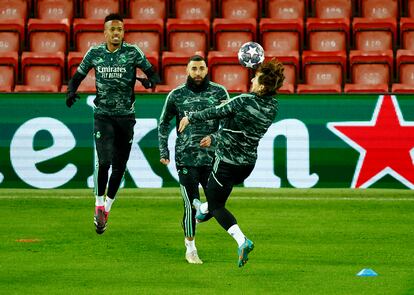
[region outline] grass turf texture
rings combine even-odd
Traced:
[[[235,188],[227,206],[236,216],[242,229],[256,244],[246,267],[237,268],[237,244],[213,219],[197,227],[197,248],[204,265],[189,265],[184,258],[185,251],[181,227],[182,203],[178,188],[164,189],[125,189],[121,191],[111,213],[107,230],[101,237],[95,233],[93,223],[94,200],[90,190],[0,190],[0,294],[281,294],[302,294],[341,295],[366,294],[373,295],[414,294],[414,193],[408,190],[260,189]],[[372,268],[378,273],[378,277],[359,277],[355,275],[363,268]]]

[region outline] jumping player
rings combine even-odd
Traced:
[[[96,144],[97,156],[94,179],[95,206],[94,221],[97,234],[102,234],[106,228],[109,213],[124,174],[129,156],[134,132],[135,119],[134,100],[135,102],[134,87],[136,80],[136,68],[141,68],[149,79],[141,78],[141,83],[147,88],[154,87],[159,81],[159,77],[141,50],[136,46],[123,42],[124,34],[123,18],[118,14],[109,14],[104,21],[104,34],[106,42],[90,48],[84,57],[75,74],[69,82],[66,100],[66,106],[71,107],[80,96],[76,93],[80,84],[91,69],[95,69],[97,94],[94,103],[94,139]],[[112,165],[112,172],[108,180],[109,169]]]

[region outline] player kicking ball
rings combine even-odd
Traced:
[[[204,213],[208,210],[222,227],[234,238],[238,245],[238,266],[242,267],[247,263],[249,254],[254,248],[254,243],[243,234],[234,216],[225,206],[234,185],[241,184],[252,172],[257,159],[257,149],[259,142],[275,119],[278,111],[278,103],[275,97],[277,91],[282,85],[284,80],[283,65],[275,60],[261,64],[257,69],[251,85],[250,93],[239,95],[220,105],[198,112],[191,113],[180,121],[178,132],[182,132],[190,124],[218,118],[221,119],[226,118],[223,125],[219,130],[214,165],[207,184],[206,196],[208,204],[208,209],[204,208]],[[202,211],[204,204],[193,204],[197,207],[196,219],[203,221]]]

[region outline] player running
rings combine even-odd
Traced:
[[[189,114],[180,121],[178,132],[183,132],[186,126],[212,119],[227,118],[224,124],[219,130],[213,170],[208,181],[206,193],[208,204],[208,210],[218,222],[236,241],[238,245],[238,266],[242,267],[248,260],[248,255],[254,248],[254,243],[244,235],[231,212],[224,207],[234,185],[240,184],[251,174],[257,159],[257,149],[259,142],[275,119],[278,112],[278,103],[274,96],[283,83],[284,77],[282,64],[273,60],[260,65],[251,81],[251,92],[247,94],[242,94],[233,98],[221,105],[207,109],[203,111]]]
[[[76,72],[68,84],[68,89],[66,101],[67,106],[71,107],[79,97],[77,90],[80,84],[91,69],[95,69],[97,94],[94,103],[94,137],[97,153],[97,160],[95,164],[94,180],[95,206],[94,222],[97,234],[102,234],[106,229],[109,213],[125,171],[131,148],[134,132],[135,118],[134,101],[135,103],[134,87],[136,79],[136,67],[142,69],[148,78],[139,80],[147,88],[153,87],[159,82],[159,78],[143,53],[137,46],[123,42],[124,34],[123,18],[118,14],[109,14],[104,21],[104,34],[106,42],[90,48],[84,57]],[[109,169],[112,165],[112,172],[108,180]]]

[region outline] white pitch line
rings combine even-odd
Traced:
[[[403,201],[407,201],[411,202],[414,201],[414,197],[400,198],[395,198],[391,197],[389,198],[367,197],[325,197],[327,198],[319,197],[281,197],[277,196],[259,197],[251,197],[230,196],[230,200],[264,200],[271,201],[269,200],[282,201],[381,201],[388,202]],[[93,196],[88,197],[86,196],[22,196],[15,196],[0,196],[0,199],[93,199]],[[181,196],[175,196],[119,196],[119,198],[123,199],[164,200],[181,200]]]

